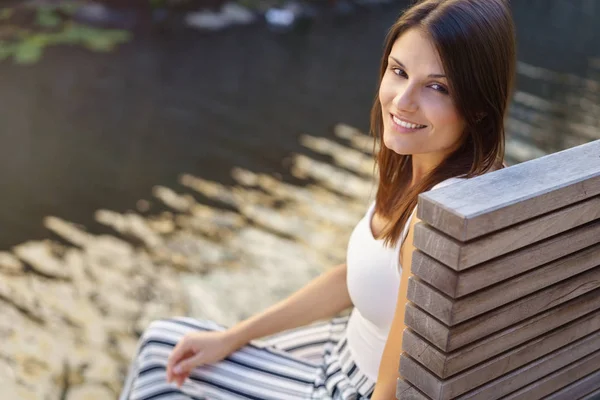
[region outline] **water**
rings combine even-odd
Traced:
[[[177,189],[177,177],[184,172],[226,183],[231,182],[230,169],[235,166],[280,175],[289,180],[287,161],[293,152],[306,152],[297,141],[301,133],[334,138],[330,128],[339,121],[367,130],[369,111],[376,88],[377,71],[385,32],[405,4],[401,2],[342,18],[327,17],[303,32],[278,36],[258,24],[211,34],[186,30],[182,28],[137,35],[135,40],[111,54],[93,54],[77,48],[52,48],[39,64],[29,67],[0,64],[0,135],[0,180],[2,184],[0,250],[24,241],[48,237],[41,220],[48,215],[59,216],[97,231],[101,229],[93,220],[95,210],[103,208],[120,211],[134,208],[138,199],[150,199],[152,187],[158,183]],[[596,1],[541,0],[514,3],[518,31],[519,53],[518,88],[508,121],[510,162],[517,162],[600,138],[600,28],[597,24],[600,8]]]

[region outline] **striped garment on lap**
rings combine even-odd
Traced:
[[[188,318],[177,318],[153,322],[140,339],[137,354],[130,369],[120,400],[148,400],[152,399],[185,400],[232,400],[245,399],[268,400],[306,400],[317,399],[354,400],[370,398],[375,384],[356,367],[346,344],[345,334],[348,317],[340,317],[331,320],[284,332],[250,344],[240,349],[219,363],[195,368],[181,388],[166,382],[166,367],[168,356],[180,338],[189,332],[197,330],[221,330],[225,328],[213,322]]]

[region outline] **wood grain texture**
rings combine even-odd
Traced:
[[[589,143],[474,178],[458,182],[442,188],[424,193],[419,196],[418,217],[439,230],[461,241],[467,241],[521,222],[600,194],[600,140]]]
[[[415,228],[414,244],[418,249],[457,271],[461,271],[495,258],[543,240],[600,218],[600,195],[581,202],[508,228],[467,243],[462,243],[421,222]]]
[[[600,381],[598,389],[588,394],[578,400],[600,400]]]
[[[417,250],[413,254],[411,269],[412,273],[448,296],[455,299],[469,294],[518,275],[597,243],[600,241],[600,220],[598,220],[559,235],[550,238],[514,252],[507,254],[474,267],[458,273],[436,260]]]
[[[600,265],[600,244],[596,244],[580,251],[549,263],[532,271],[525,273],[473,294],[457,299],[453,299],[413,276],[409,279],[408,294],[408,299],[450,327],[521,298],[541,289],[566,280],[581,273]]]
[[[559,400],[572,399],[584,396],[597,389],[600,388],[600,369],[582,379],[552,394],[545,398],[547,400]]]
[[[450,376],[491,358],[570,322],[591,312],[600,312],[600,290],[595,290],[554,309],[545,312],[520,323],[486,337],[474,343],[450,352],[442,351],[426,340],[421,335],[409,328],[404,331],[403,338],[403,350],[437,375],[442,378]]]
[[[450,351],[454,350],[502,330],[552,308],[565,303],[600,287],[600,267],[591,270],[542,290],[489,312],[452,327],[443,331],[445,325],[439,321],[435,323],[433,317],[424,317],[427,313],[423,311],[411,315],[411,322],[416,322],[417,328],[428,327],[436,330],[430,335],[423,335],[422,329],[414,329],[421,335],[436,344],[429,336],[433,337],[436,341],[440,339]]]
[[[400,378],[399,378],[397,383],[396,394],[396,400],[431,400],[427,396],[420,392],[414,387],[407,382]]]
[[[536,400],[544,398],[544,396],[551,394],[564,388],[594,372],[600,368],[600,350],[589,355],[535,382],[504,398],[503,400]]]
[[[532,341],[526,343],[474,367],[444,380],[439,378],[416,361],[404,353],[401,357],[400,372],[402,377],[429,396],[435,399],[447,400],[460,395],[548,354],[574,342],[590,334],[600,330],[600,313],[592,313]]]
[[[410,302],[405,305],[405,325],[418,333],[432,343],[442,351],[450,351],[450,344],[453,339],[453,331],[448,327]]]
[[[456,400],[496,400],[546,376],[600,349],[600,332],[596,332],[576,342],[562,348],[490,382],[456,398]]]

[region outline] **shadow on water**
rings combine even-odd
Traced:
[[[303,133],[332,138],[331,127],[341,121],[366,131],[384,34],[405,4],[400,2],[342,18],[321,20],[305,31],[286,35],[273,34],[259,24],[212,34],[180,29],[141,35],[111,54],[94,54],[75,48],[55,48],[47,52],[42,62],[30,67],[0,64],[2,144],[0,151],[0,181],[2,185],[0,250],[26,240],[47,237],[41,222],[44,216],[56,215],[99,231],[103,230],[93,220],[94,211],[103,208],[121,211],[134,208],[137,200],[149,197],[155,184],[177,187],[177,177],[185,172],[226,183],[231,182],[230,171],[235,166],[281,175],[288,181],[286,159],[291,153],[304,151],[297,139]],[[519,42],[518,87],[508,121],[510,162],[517,162],[600,138],[600,29],[594,21],[600,19],[600,6],[592,0],[571,4],[569,0],[514,2]]]

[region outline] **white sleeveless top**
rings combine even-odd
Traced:
[[[357,366],[365,375],[375,382],[378,376],[379,366],[395,312],[402,269],[400,264],[399,255],[400,248],[407,235],[414,212],[408,220],[402,232],[401,239],[394,247],[388,247],[384,245],[384,240],[375,239],[372,232],[371,223],[375,207],[374,202],[354,229],[350,238],[347,251],[347,286],[354,307],[347,326],[347,344]],[[451,178],[435,186],[433,190],[450,184],[462,178]]]

